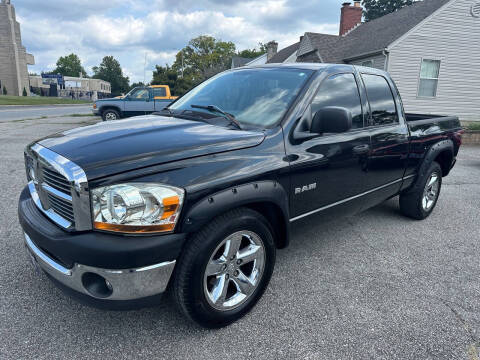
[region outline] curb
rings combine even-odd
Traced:
[[[462,144],[471,145],[480,145],[480,130],[465,130],[464,134],[462,136]]]

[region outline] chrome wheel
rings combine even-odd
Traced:
[[[115,120],[117,119],[117,115],[115,113],[111,112],[107,112],[105,116],[105,119],[108,120]]]
[[[424,211],[429,211],[432,207],[437,199],[439,188],[439,173],[433,172],[428,179],[426,183],[425,188],[423,193],[422,204]]]
[[[259,235],[250,231],[240,231],[232,234],[225,238],[214,251],[207,264],[204,275],[204,290],[207,301],[214,308],[222,311],[231,310],[239,306],[247,300],[254,292],[261,280],[263,274],[265,262],[265,249],[262,241]]]

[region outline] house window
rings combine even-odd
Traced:
[[[438,82],[440,65],[440,60],[423,59],[421,65],[420,76],[418,90],[418,96],[423,97],[436,97],[437,91]]]
[[[361,64],[361,66],[368,67],[372,67],[373,69],[373,61],[371,60],[366,60],[368,61],[363,61]]]

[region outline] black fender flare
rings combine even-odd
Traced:
[[[443,140],[436,143],[429,148],[426,153],[423,160],[420,165],[418,169],[416,178],[414,183],[407,191],[409,192],[417,190],[420,185],[419,179],[423,179],[426,175],[426,173],[430,167],[432,163],[441,153],[446,152],[450,154],[452,161],[454,156],[454,145],[451,139],[446,139],[448,140]],[[450,169],[449,165],[448,171],[442,174],[443,176],[447,175]]]
[[[272,226],[278,248],[283,248],[288,246],[290,236],[288,194],[280,183],[274,180],[270,181],[268,180],[248,183],[225,189],[205,197],[194,204],[187,212],[183,218],[180,232],[191,233],[198,231],[215,217],[235,208],[242,207],[242,206],[251,208],[261,213],[267,218]]]

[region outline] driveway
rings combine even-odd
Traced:
[[[29,105],[25,106],[5,105],[0,106],[0,122],[6,122],[14,120],[30,119],[55,116],[60,117],[73,114],[92,114],[92,104],[82,105]]]
[[[22,151],[25,145],[34,139],[60,130],[95,122],[96,119],[62,117],[22,122],[4,122],[0,124],[0,176],[2,187],[0,195],[0,359],[78,359],[298,359],[479,359],[480,341],[480,147],[462,147],[455,170],[444,181],[441,197],[433,214],[424,221],[414,221],[400,216],[396,198],[356,216],[321,224],[314,216],[295,223],[290,248],[278,252],[277,265],[268,290],[253,311],[237,323],[220,330],[204,330],[190,323],[177,312],[168,297],[157,307],[127,312],[103,311],[84,306],[67,297],[42,275],[37,275],[32,271],[23,247],[22,233],[16,215],[17,198],[25,182]]]

